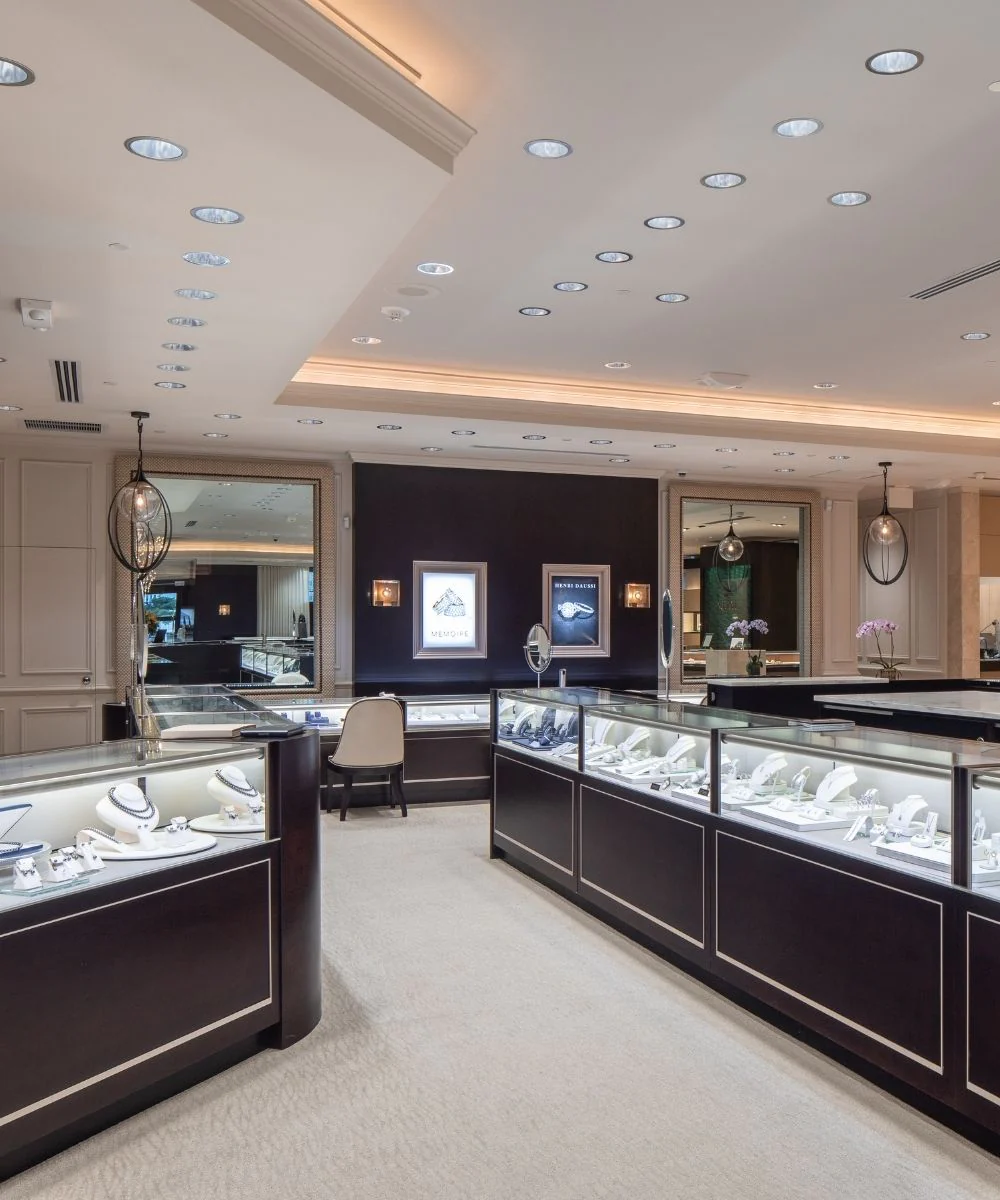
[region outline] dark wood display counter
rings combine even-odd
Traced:
[[[0,1022],[6,1030],[0,1079],[0,1180],[264,1047],[285,1048],[305,1037],[318,1023],[321,1011],[320,875],[317,737],[310,731],[266,743],[262,777],[269,833],[219,841],[212,851],[153,863],[113,862],[86,884],[37,899],[0,894]],[[208,746],[173,742],[168,753],[179,756],[177,768],[150,755],[150,777],[158,770],[162,797],[176,784],[204,793],[200,755]],[[106,761],[67,776],[66,791],[89,787],[88,779],[144,774],[116,764],[137,743],[119,742],[79,752]],[[17,758],[11,758],[2,781],[19,780]],[[23,758],[44,769],[46,755]]]

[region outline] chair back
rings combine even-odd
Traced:
[[[390,767],[402,763],[404,755],[403,708],[396,699],[388,697],[370,697],[358,700],[349,708],[345,716],[339,743],[331,759],[337,766],[358,767]]]

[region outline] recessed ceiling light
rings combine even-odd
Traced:
[[[631,367],[631,363],[623,360],[621,361],[609,361],[604,364],[606,368],[616,370],[623,369],[627,369]]]
[[[448,264],[437,262],[424,262],[417,265],[417,271],[427,275],[447,275],[453,273],[454,267]]]
[[[979,341],[988,339],[991,335],[987,332],[983,331],[972,331],[961,335],[962,340],[969,341]]]
[[[0,58],[0,86],[23,86],[31,84],[35,79],[34,73],[22,64],[10,59]]]
[[[315,418],[303,418],[297,419],[297,423],[313,426],[320,425],[324,423],[323,419]]]
[[[992,402],[993,407],[994,406],[1000,406],[1000,401],[996,401]]]
[[[230,264],[230,260],[228,257],[210,252],[188,252],[182,256],[185,261],[195,265],[210,267],[223,267]]]
[[[796,469],[788,467],[775,468],[775,473],[794,473]]]
[[[630,460],[628,457],[618,456],[609,459],[609,462],[616,464],[628,463]]]
[[[734,453],[738,452],[738,448],[734,447],[723,447],[717,448],[715,452],[722,453]]]
[[[550,315],[551,310],[543,307],[523,307],[518,310],[520,314],[529,317],[542,317]]]
[[[676,448],[676,444],[672,443],[657,443],[659,444],[654,444],[654,448],[658,448],[669,449]]]
[[[1000,81],[996,81],[988,85],[988,89],[992,92],[996,93],[1000,92]]]
[[[420,449],[426,452],[433,453],[442,451],[442,447],[432,446],[424,446]]]
[[[225,420],[235,420],[242,419],[241,414],[231,413],[215,413],[214,415],[216,419]]]
[[[4,363],[8,360],[4,357],[0,356],[0,363]]]
[[[397,431],[402,429],[402,426],[395,424],[380,424],[376,427],[380,430],[391,431]]]
[[[169,380],[165,381],[157,381],[154,386],[165,389],[182,389],[186,387],[186,384],[176,381]]]
[[[630,261],[633,257],[631,253],[618,250],[602,251],[595,255],[597,260],[608,263],[620,263]]]
[[[161,347],[171,351],[188,352],[194,351],[198,348],[194,344],[178,342],[161,343]]]
[[[781,137],[790,138],[800,138],[814,134],[822,130],[823,126],[822,122],[813,118],[790,118],[773,125],[773,131]]]
[[[730,172],[719,172],[710,174],[702,177],[700,182],[706,187],[716,189],[726,189],[739,186],[746,182],[746,177],[741,174]]]
[[[562,281],[553,285],[555,290],[566,292],[579,292],[587,289],[588,285],[584,283],[575,281]]]
[[[202,433],[202,436],[215,439],[228,438],[228,434],[216,431]]]
[[[922,64],[923,56],[920,52],[904,49],[897,49],[876,53],[867,59],[865,65],[868,70],[880,75],[898,75],[914,70]]]
[[[785,527],[786,522],[772,522],[770,527],[777,528],[781,528]]]
[[[839,386],[836,382],[819,382],[812,385],[814,389],[823,390],[828,390],[833,389]]]
[[[530,440],[535,441],[546,440],[547,435],[535,434],[530,434],[526,435],[523,435],[522,440]]]
[[[613,444],[613,441],[610,439],[591,439],[589,444],[594,445],[608,445]]]
[[[167,363],[169,364],[158,364],[157,369],[169,372],[186,372],[190,370],[189,366],[178,364]]]
[[[108,248],[121,252],[127,251],[130,248],[127,244],[119,242],[108,243]]]
[[[850,456],[843,454],[836,454],[828,456],[831,461],[844,461],[849,460]]]
[[[208,290],[189,288],[182,288],[175,291],[175,295],[183,298],[190,299],[207,301],[217,298],[217,293]]]
[[[167,318],[167,322],[175,326],[192,327],[203,327],[208,323],[204,320],[196,317],[180,316]]]
[[[794,456],[795,452],[785,450],[781,451],[772,452],[773,456],[780,457]]]
[[[469,430],[459,429],[461,430],[453,430],[452,433],[453,436],[475,436],[475,431]]]
[[[217,207],[195,207],[190,210],[191,215],[201,221],[214,224],[229,225],[243,222],[245,218],[243,214],[235,210]]]
[[[656,296],[657,301],[672,304],[681,303],[687,301],[690,297],[686,294],[680,293],[663,293]]]
[[[381,344],[382,339],[378,337],[367,335],[352,337],[352,342],[362,345],[370,345]]]
[[[529,154],[536,157],[548,159],[556,159],[568,156],[572,153],[572,148],[568,143],[557,139],[542,138],[528,141],[524,146],[524,150]]]
[[[0,412],[9,413],[22,411],[22,407],[17,405],[9,404],[0,404]]]
[[[674,216],[654,216],[644,220],[644,225],[649,228],[656,230],[667,230],[679,228],[685,224],[684,219]]]
[[[177,144],[161,138],[147,135],[130,138],[124,143],[127,150],[136,155],[145,159],[157,161],[169,161],[184,158],[187,152],[185,148]]]
[[[828,200],[832,205],[840,207],[849,207],[858,206],[869,202],[871,198],[870,194],[860,191],[845,191],[836,193],[828,197]]]

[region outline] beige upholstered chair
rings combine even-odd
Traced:
[[[404,752],[403,709],[397,700],[387,697],[370,697],[357,700],[347,711],[336,752],[328,758],[328,772],[344,778],[339,820],[344,821],[350,804],[353,780],[358,777],[387,775],[390,789],[390,806],[394,808],[398,800],[403,818],[408,815],[402,784],[402,768]],[[327,812],[331,811],[332,781],[328,773]]]

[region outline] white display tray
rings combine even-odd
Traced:
[[[943,848],[936,846],[924,848],[914,846],[911,841],[886,842],[879,838],[871,841],[878,855],[904,862],[927,869],[943,872],[950,872],[952,860],[950,848]],[[1000,880],[1000,869],[995,875]]]
[[[786,811],[774,809],[770,804],[749,804],[742,807],[742,812],[755,818],[788,829],[799,831],[815,831],[849,829],[859,813],[844,818],[831,814],[822,818],[804,815],[802,811],[794,809]],[[801,809],[813,809],[811,804],[803,804]]]
[[[155,831],[152,836],[158,842],[157,849],[141,849],[137,845],[123,844],[119,846],[110,844],[97,839],[92,839],[97,852],[105,862],[148,860],[183,856],[203,852],[217,845],[217,838],[206,833],[196,833],[186,842],[178,846],[169,845],[166,840],[166,834],[162,831]]]
[[[193,819],[189,823],[189,828],[194,830],[212,834],[231,835],[240,835],[248,833],[261,833],[265,831],[264,821],[231,823],[218,813],[214,813],[209,815]]]

